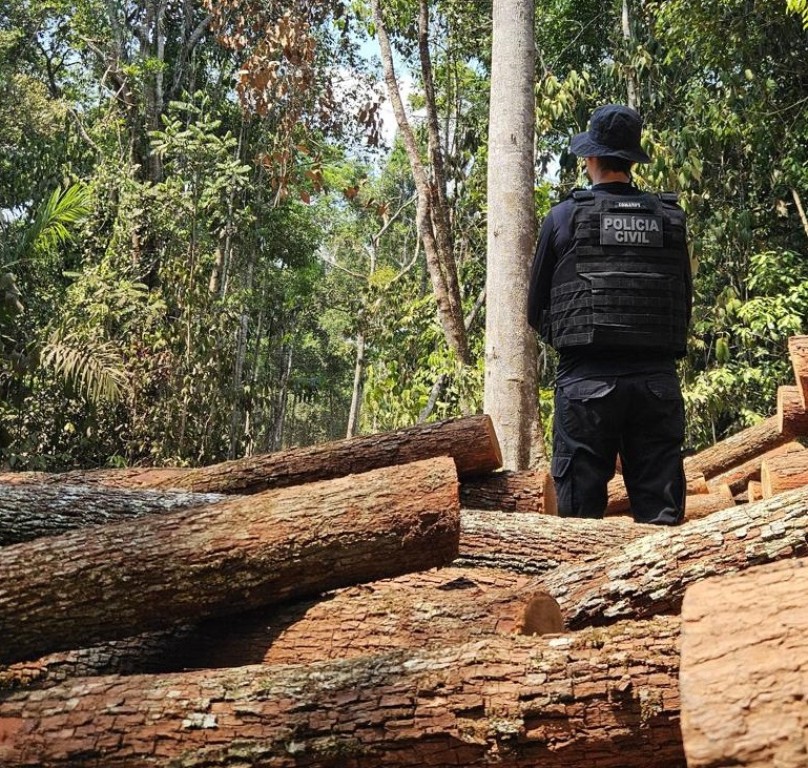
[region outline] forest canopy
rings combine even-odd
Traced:
[[[380,2],[346,1],[161,0],[5,0],[0,16],[0,440],[6,468],[55,470],[84,466],[201,464],[479,411],[482,407],[486,252],[486,172],[491,49],[491,2],[466,0]],[[653,161],[634,172],[639,187],[677,192],[688,218],[696,274],[694,319],[682,375],[688,414],[688,445],[695,450],[771,413],[777,386],[790,380],[786,338],[808,331],[808,13],[803,0],[620,0],[550,0],[536,4],[536,216],[585,180],[566,146],[599,103],[633,101],[645,119],[645,145]],[[417,188],[408,151],[390,119],[377,41],[382,30],[389,36],[415,139],[430,178],[441,177],[467,343],[462,362],[443,331],[418,224]],[[539,398],[545,425],[551,405],[553,354],[541,349]],[[437,112],[434,126],[422,115],[430,102]]]

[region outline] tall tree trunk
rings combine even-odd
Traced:
[[[533,0],[495,0],[493,6],[493,38],[489,138],[488,193],[487,283],[484,411],[491,415],[502,450],[504,469],[523,470],[535,465],[543,454],[537,399],[537,348],[535,338],[527,322],[527,289],[532,251],[535,243],[536,229],[534,199],[534,83],[535,49],[533,34],[535,9]]]
[[[627,105],[633,109],[640,111],[640,89],[636,71],[631,62],[631,57],[633,53],[634,41],[631,26],[631,21],[629,0],[622,0],[622,13],[621,17],[622,33],[625,49],[624,55],[627,57],[626,69]]]
[[[453,251],[446,248],[445,236],[435,230],[435,221],[440,228],[444,215],[432,213],[434,205],[439,205],[440,201],[427,175],[413,131],[407,116],[396,78],[391,45],[378,0],[370,0],[379,43],[386,85],[397,123],[407,154],[417,191],[417,226],[424,248],[428,270],[436,299],[439,320],[448,344],[462,364],[470,364],[471,360],[466,331],[463,322],[463,315],[456,264]],[[427,110],[435,110],[434,102],[427,105]]]
[[[356,356],[352,396],[347,428],[346,437],[350,438],[358,434],[359,428],[360,411],[363,397],[363,392],[365,360],[365,334],[360,330],[356,336]]]

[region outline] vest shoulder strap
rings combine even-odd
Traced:
[[[672,192],[661,192],[657,194],[659,198],[663,203],[672,204],[678,204],[679,198],[678,193]]]

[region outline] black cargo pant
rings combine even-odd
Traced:
[[[674,525],[683,519],[686,488],[682,459],[682,447],[684,439],[684,407],[679,383],[675,374],[665,373],[649,374],[589,378],[556,388],[553,444],[552,473],[556,489],[559,515],[569,517],[603,518],[607,503],[607,483],[614,475],[617,454],[621,457],[622,470],[634,518],[637,522]]]

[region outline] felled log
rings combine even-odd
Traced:
[[[290,666],[251,666],[212,672],[208,670],[172,675],[75,679],[45,691],[11,693],[0,705],[0,762],[7,768],[36,765],[122,768],[152,764],[195,766],[271,766],[442,767],[490,764],[511,768],[540,765],[544,768],[684,768],[677,685],[679,620],[666,617],[644,623],[629,623],[550,639],[502,636],[445,648],[396,651],[344,661]]]
[[[747,491],[748,502],[751,503],[761,500],[763,498],[762,493],[762,485],[760,481],[750,480],[748,484]]]
[[[580,562],[562,565],[539,579],[541,586],[559,602],[567,627],[572,630],[591,625],[606,625],[616,621],[679,612],[686,587],[708,576],[736,573],[755,565],[808,555],[808,487],[753,504],[736,506],[675,528],[666,528]]]
[[[806,734],[808,730],[808,709],[805,698],[808,675],[808,608],[805,597],[808,587],[808,568],[805,561],[791,561],[753,568],[735,576],[709,579],[688,589],[683,603],[682,648],[680,677],[683,739],[689,768],[717,768],[730,765],[751,768],[803,768],[806,764]]]
[[[147,634],[93,648],[51,655],[33,662],[24,662],[0,671],[0,689],[33,683],[55,682],[68,676],[175,672],[190,668],[238,667],[253,664],[288,664],[352,658],[391,649],[445,647],[499,634],[545,634],[564,631],[558,603],[537,588],[531,577],[496,570],[448,567],[341,589],[318,598],[209,621],[175,631]]]
[[[501,466],[502,456],[490,416],[480,415],[418,425],[398,430],[363,436],[280,452],[238,459],[200,468],[173,470],[102,470],[64,473],[37,479],[41,482],[92,484],[97,483],[113,487],[131,487],[134,479],[140,488],[175,489],[195,492],[252,494],[272,488],[286,487],[363,472],[386,466],[399,465],[441,456],[451,456],[454,460],[458,475],[463,478],[490,472]]]
[[[691,495],[687,496],[685,508],[685,520],[690,521],[703,518],[716,512],[727,509],[735,505],[735,500],[732,494],[728,492],[728,488],[724,486],[725,490],[718,491],[710,493]]]
[[[182,476],[188,472],[188,468],[141,467],[108,469],[78,470],[59,473],[34,472],[10,472],[0,473],[0,483],[4,485],[44,485],[55,484],[62,485],[103,486],[111,488],[132,489],[144,489],[156,487],[163,483],[170,487],[171,481]]]
[[[477,509],[553,515],[557,514],[555,490],[552,477],[549,472],[541,470],[526,470],[522,471],[499,471],[462,481],[460,488],[460,500],[463,507]]]
[[[758,424],[740,431],[686,459],[684,463],[686,472],[692,470],[701,472],[708,480],[746,461],[754,458],[792,440],[794,436],[790,433],[781,431],[777,416],[773,416]]]
[[[229,497],[218,494],[195,494],[183,492],[139,491],[82,486],[24,485],[14,486],[0,485],[0,547],[46,536],[51,536],[79,528],[179,509],[206,506],[222,501]]]
[[[808,435],[808,415],[802,400],[802,390],[796,386],[779,386],[777,393],[777,416],[780,429],[797,436]]]
[[[714,492],[724,485],[728,486],[734,495],[746,488],[750,480],[760,480],[762,463],[768,459],[787,454],[804,451],[804,447],[798,442],[792,440],[778,446],[763,454],[752,458],[724,472],[713,477],[708,483],[708,487]]]
[[[788,344],[789,355],[795,375],[796,383],[799,391],[802,404],[804,410],[808,410],[808,337],[807,335],[789,337]]]
[[[593,553],[618,546],[648,533],[652,530],[623,517],[600,520],[561,518],[544,515],[540,516],[530,513],[499,513],[463,509],[461,513],[461,527],[459,555],[454,565],[503,569],[524,574],[540,574],[549,572],[563,563],[576,562]]]
[[[207,617],[225,615],[353,584],[448,564],[457,554],[459,535],[459,504],[455,466],[451,459],[444,457],[289,489],[278,489],[254,498],[232,500],[209,508],[181,511],[81,530],[0,549],[0,663],[8,663]]]
[[[616,474],[607,486],[608,500],[606,515],[622,515],[630,513],[630,502],[622,473]],[[685,468],[686,490],[687,495],[696,495],[710,492],[705,477],[701,471],[693,468]]]
[[[761,484],[763,497],[768,498],[788,490],[808,485],[808,450],[765,459],[762,464],[761,471]]]

